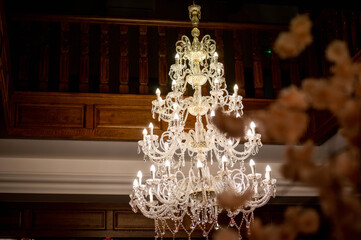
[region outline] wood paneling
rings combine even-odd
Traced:
[[[9,130],[10,136],[17,137],[42,137],[61,138],[84,139],[108,139],[131,140],[138,140],[142,138],[142,129],[148,126],[149,122],[153,123],[156,134],[160,134],[167,126],[152,118],[151,109],[151,103],[156,97],[152,95],[133,95],[78,93],[54,93],[32,92],[15,92],[12,96],[12,119],[14,119]],[[243,99],[244,107],[249,111],[260,109],[264,109],[274,100],[264,99]],[[190,116],[190,122],[194,122],[194,117]]]
[[[16,104],[16,121],[15,126],[18,127],[84,127],[84,105],[80,105],[76,104],[72,105],[58,104],[27,104]]]
[[[36,210],[32,211],[32,228],[51,229],[105,229],[105,211],[95,211],[73,210],[57,210],[53,209],[52,211],[46,210]]]
[[[140,230],[145,229],[154,230],[154,220],[145,217],[139,213],[137,214],[134,213],[129,211],[114,211],[114,228],[115,230],[119,230],[124,229],[124,230],[128,229],[128,230],[132,229],[132,230],[136,229]],[[130,222],[129,219],[133,219]]]
[[[8,230],[9,229],[15,229],[13,230],[20,229],[22,226],[22,220],[21,222],[22,217],[22,213],[20,209],[3,209],[1,210],[0,219],[0,229]]]

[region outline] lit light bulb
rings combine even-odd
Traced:
[[[250,137],[253,135],[251,130],[249,129],[247,132],[247,136]]]
[[[211,117],[214,117],[215,115],[215,111],[213,109],[210,114]]]
[[[153,195],[151,187],[149,190],[149,196],[150,202],[153,202]]]
[[[250,124],[251,129],[254,130],[256,126],[254,122],[252,121]]]
[[[266,167],[266,171],[265,178],[268,182],[269,181],[271,180],[271,168],[268,164]]]
[[[198,174],[201,179],[203,177],[202,173],[202,169],[203,165],[201,161],[200,162],[199,158],[197,162]]]
[[[197,162],[197,168],[202,168],[203,166],[202,162],[199,160]]]
[[[233,141],[230,139],[229,138],[228,143],[229,145],[233,145]]]
[[[253,159],[250,159],[249,165],[250,165],[252,173],[252,175],[255,175],[255,163]]]
[[[156,170],[154,165],[151,165],[150,170],[150,171],[152,175],[153,181],[155,178],[155,172]]]
[[[170,162],[171,161],[167,160],[165,162],[166,169],[167,167],[168,174],[170,177]]]
[[[234,92],[237,93],[238,91],[238,85],[236,83],[234,86]]]
[[[157,88],[156,91],[156,95],[159,96],[160,94],[161,93],[159,88]]]
[[[146,136],[148,132],[147,129],[144,129],[143,131],[143,135]]]
[[[175,80],[172,81],[172,86],[175,86],[177,84]]]
[[[216,59],[218,57],[218,53],[216,52],[215,51],[213,55]]]
[[[180,57],[178,53],[176,53],[175,58],[175,59],[179,59],[179,57]]]
[[[152,123],[149,124],[150,134],[153,135],[153,129],[154,127]]]
[[[137,179],[134,179],[133,183],[133,187],[138,187],[139,185]]]
[[[142,172],[139,170],[137,174],[137,176],[139,180],[139,184],[141,187],[142,183]]]
[[[241,116],[238,112],[236,114],[236,118],[239,118]]]
[[[218,84],[219,82],[218,78],[215,78],[214,83],[214,84]]]
[[[175,112],[174,119],[174,120],[178,121],[179,119],[179,115],[176,113]]]
[[[222,159],[222,169],[224,172],[226,164],[228,161],[227,157],[224,155],[223,154],[221,161]]]

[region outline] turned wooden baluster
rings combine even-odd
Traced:
[[[278,96],[279,92],[282,88],[282,77],[280,65],[280,60],[278,54],[272,50],[271,51],[271,65],[272,79],[273,95],[275,99]],[[273,31],[270,35],[270,40],[272,48],[274,45],[274,43],[278,34],[274,32]]]
[[[158,54],[159,52],[158,65],[158,80],[160,87],[161,92],[166,93],[168,89],[167,87],[168,81],[168,69],[166,56],[167,52],[166,39],[166,28],[164,27],[158,27],[158,31],[159,37],[158,36],[159,45]]]
[[[261,60],[260,49],[258,39],[259,41],[258,35],[258,31],[256,30],[252,30],[252,50],[253,70],[253,78],[254,82],[253,82],[255,90],[255,97],[258,98],[264,98],[263,79],[262,64]]]
[[[352,51],[353,54],[357,53],[359,47],[357,43],[357,33],[356,20],[356,16],[354,11],[351,11],[351,22],[350,26],[351,32]]]
[[[234,29],[233,34],[234,56],[235,70],[235,83],[238,85],[239,89],[239,93],[242,97],[246,96],[245,86],[244,67],[243,57],[242,48],[242,44],[240,38],[240,34],[241,33]]]
[[[100,44],[100,78],[99,91],[102,93],[108,93],[109,91],[109,25],[107,24],[102,24],[100,28],[101,29]]]
[[[125,94],[129,93],[129,85],[128,87],[129,79],[129,67],[128,46],[128,26],[121,25],[120,28],[120,50],[119,71],[119,81],[120,83],[119,88],[119,92]]]
[[[18,77],[19,79],[18,86],[20,90],[29,90],[29,84],[30,62],[30,55],[31,49],[30,36],[31,34],[30,23],[26,22],[22,22],[21,25],[21,34],[20,38],[22,43],[20,47],[22,48],[21,54],[19,58],[19,64]]]
[[[39,90],[42,91],[48,91],[49,69],[49,23],[42,23],[42,30],[40,38],[40,53],[39,74]]]
[[[59,82],[59,91],[68,91],[69,89],[69,52],[70,48],[69,43],[70,26],[68,22],[62,22],[61,25],[61,34],[60,47],[60,51]]]
[[[148,94],[148,81],[149,83],[148,74],[148,49],[147,30],[147,26],[139,26],[139,77],[139,82],[140,84],[139,89],[139,93],[142,94]]]
[[[80,40],[80,47],[81,51],[80,62],[80,72],[79,87],[79,91],[82,92],[89,92],[89,24],[87,23],[81,23],[80,26],[81,33]]]

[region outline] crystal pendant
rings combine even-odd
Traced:
[[[232,217],[230,224],[230,225],[232,228],[235,224],[235,222],[233,218]]]
[[[204,236],[202,237],[205,237],[209,234],[204,230],[202,235]]]
[[[214,227],[215,230],[219,230],[220,226],[218,223],[219,222],[217,222]]]
[[[191,229],[194,229],[195,227],[195,223],[193,221],[190,226]]]

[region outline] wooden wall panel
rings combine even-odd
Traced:
[[[127,230],[133,229],[131,230],[139,229],[137,230],[145,229],[154,230],[154,222],[152,219],[146,218],[143,215],[139,214],[135,214],[134,212],[128,211],[114,211],[114,229],[116,230],[129,229]],[[132,219],[131,221],[128,219]]]
[[[62,229],[105,229],[105,211],[93,211],[71,210],[55,210],[51,211],[45,210],[36,210],[32,212],[32,227],[35,228],[49,229],[53,228]]]
[[[80,105],[76,104],[72,105],[60,104],[29,104],[23,103],[16,105],[16,127],[84,127],[84,105]]]
[[[4,209],[1,211],[0,218],[0,229],[8,230],[12,229],[17,230],[15,229],[20,229],[22,226],[22,214],[21,210],[17,209]]]
[[[118,128],[137,128],[142,129],[148,127],[149,122],[153,122],[155,129],[159,129],[159,122],[152,119],[151,112],[151,108],[140,106],[126,106],[104,105],[95,105],[95,128],[105,128],[109,127]]]

